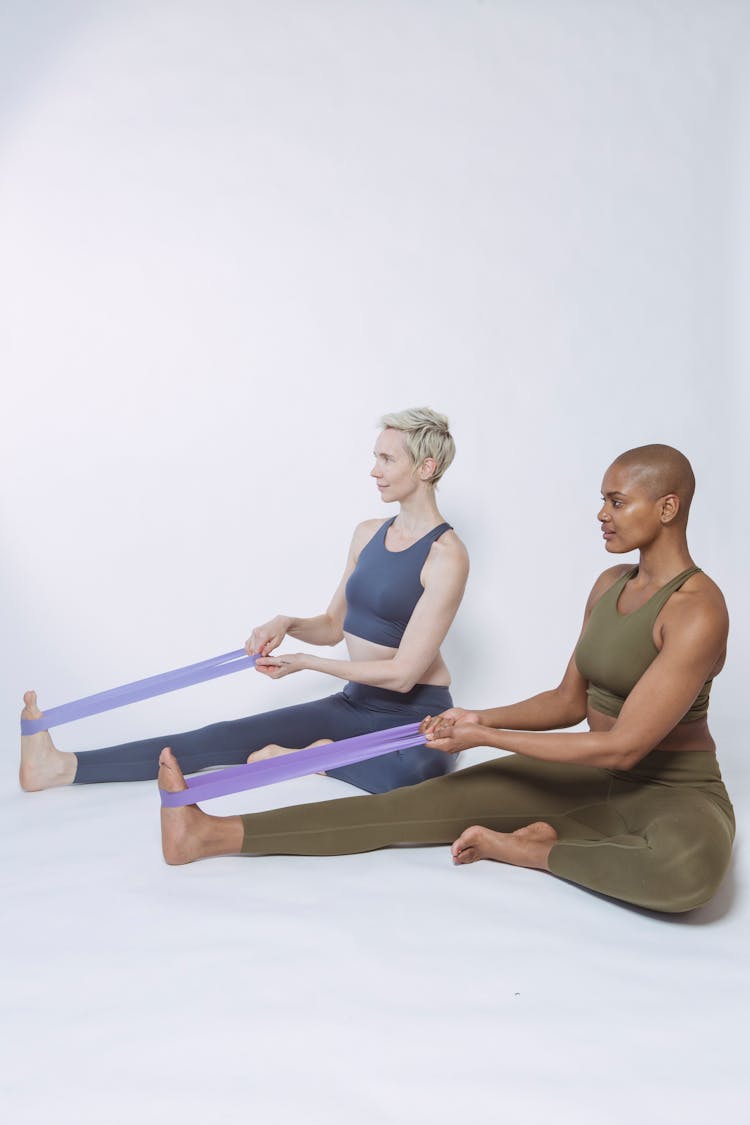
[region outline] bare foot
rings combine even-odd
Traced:
[[[247,759],[248,763],[260,761],[297,752],[298,748],[291,748],[285,747],[275,744],[270,744],[250,754]],[[330,739],[319,739],[303,749],[307,749],[321,745],[328,744],[333,740]]]
[[[555,829],[545,822],[535,822],[512,833],[502,833],[480,826],[473,826],[465,830],[452,846],[451,851],[455,864],[471,863],[481,859],[489,859],[518,866],[544,870],[549,870],[548,862],[549,852],[558,838]]]
[[[74,780],[77,768],[77,759],[75,754],[59,751],[54,745],[48,731],[42,731],[34,734],[21,736],[21,760],[19,772],[19,780],[22,788],[27,792],[40,791],[48,788],[70,784]],[[35,691],[27,691],[24,696],[25,706],[21,714],[22,719],[31,720],[41,718],[43,714],[38,707]]]
[[[185,864],[203,857],[238,854],[241,849],[244,831],[240,816],[216,817],[206,814],[196,804],[172,808],[161,807],[161,823],[163,852],[166,862],[171,865]],[[167,747],[161,753],[159,761],[158,787],[169,792],[178,792],[187,788],[181,769],[171,749]]]

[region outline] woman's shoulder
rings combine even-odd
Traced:
[[[728,620],[728,612],[723,593],[717,583],[704,571],[699,570],[688,578],[680,588],[670,597],[665,606],[666,616],[680,614],[687,612],[692,616],[698,615],[721,621]]]
[[[469,556],[467,548],[454,529],[450,528],[438,537],[431,545],[427,560],[431,566],[435,565],[441,569],[449,567],[463,574],[468,574],[469,566]]]
[[[353,534],[351,544],[353,552],[357,556],[383,525],[388,522],[388,519],[378,518],[374,518],[365,520],[356,525]]]

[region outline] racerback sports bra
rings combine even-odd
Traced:
[[[677,575],[636,610],[628,614],[620,614],[617,608],[619,597],[626,583],[638,573],[637,565],[620,577],[594,605],[585,630],[575,650],[575,661],[580,674],[589,681],[587,693],[591,708],[612,717],[618,716],[627,696],[658,654],[653,638],[653,627],[659,613],[670,596],[701,568],[693,567]],[[707,716],[711,679],[704,684],[689,710],[680,721],[694,721]]]
[[[398,552],[389,551],[385,546],[386,535],[396,516],[382,525],[361,552],[354,570],[348,580],[345,588],[347,607],[343,628],[345,632],[388,647],[397,648],[416,605],[424,590],[420,580],[420,575],[433,542],[452,527],[444,521],[406,549]]]

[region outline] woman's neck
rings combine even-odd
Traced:
[[[695,565],[688,548],[686,538],[683,536],[675,541],[657,541],[641,549],[638,562],[639,572],[638,576],[644,585],[662,586],[669,582],[672,578]]]
[[[395,521],[399,532],[406,537],[418,537],[424,534],[437,524],[444,521],[438,509],[433,489],[428,493],[419,493],[400,502],[399,511]]]

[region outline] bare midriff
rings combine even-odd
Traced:
[[[378,644],[345,632],[344,636],[350,660],[354,662],[386,660],[394,658],[399,649]],[[449,687],[451,682],[450,673],[439,651],[431,666],[420,676],[418,683],[422,684],[445,687]]]
[[[707,719],[703,718],[694,721],[678,723],[653,749],[665,751],[706,751],[715,753],[716,745],[709,729]],[[589,707],[587,717],[590,730],[594,732],[603,732],[611,730],[617,721],[615,717],[609,716]]]

